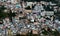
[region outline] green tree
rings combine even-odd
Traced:
[[[7,17],[8,15],[9,14],[4,12],[4,11],[6,8],[4,6],[4,5],[0,7],[0,19],[3,18]]]
[[[3,18],[9,17],[12,22],[12,17],[16,16],[15,15],[15,13],[11,13],[13,12],[9,9],[9,14],[8,12],[4,12],[4,10],[6,9],[3,4],[0,8],[0,20],[5,19]]]

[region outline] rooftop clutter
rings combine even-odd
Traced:
[[[24,34],[25,35],[25,33],[27,34],[32,31],[32,30],[33,34],[38,34],[39,33],[42,32],[42,29],[45,29],[46,31],[48,31],[48,27],[49,27],[49,29],[51,29],[51,30],[54,29],[53,32],[55,29],[58,29],[59,30],[58,28],[60,27],[56,23],[53,23],[54,22],[53,19],[54,19],[54,9],[52,10],[53,7],[52,8],[50,4],[47,4],[47,3],[49,3],[49,2],[46,2],[46,4],[44,4],[40,2],[22,2],[22,3],[16,3],[16,4],[14,4],[10,2],[1,2],[2,4],[1,5],[3,5],[3,3],[6,8],[12,11],[12,13],[15,13],[16,15],[14,17],[12,17],[12,21],[9,19],[9,17],[5,18],[5,19],[3,19],[3,23],[0,29],[1,29],[1,33],[0,34],[3,33],[3,36],[5,35],[7,35],[7,34],[10,35],[11,32],[12,34],[16,35],[18,32],[19,34]],[[30,4],[30,3],[32,3]],[[33,4],[33,3],[35,3]],[[7,31],[7,30],[9,30]],[[5,4],[4,4],[5,3]],[[28,3],[29,3],[29,4]],[[49,8],[49,9],[48,9]],[[4,33],[3,33],[4,32]]]

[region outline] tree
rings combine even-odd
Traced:
[[[3,4],[0,8],[0,19],[5,19],[3,18],[9,17],[11,20],[14,15],[15,17],[15,13],[11,13],[13,12],[9,9],[10,10],[8,14],[8,12],[4,12],[4,10],[6,9]]]
[[[9,14],[4,12],[4,11],[6,8],[4,6],[4,5],[0,7],[0,19],[3,18],[7,17],[8,15]]]
[[[12,22],[12,17],[14,17],[16,13],[12,13],[11,9],[10,12],[9,11],[8,16]]]

